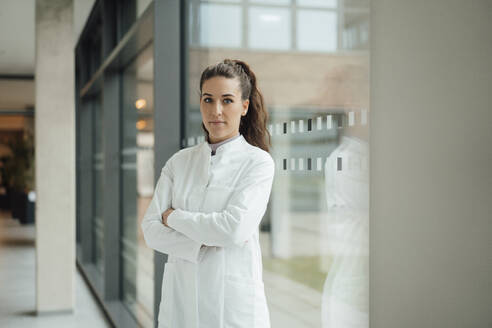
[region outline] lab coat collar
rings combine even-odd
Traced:
[[[246,147],[247,142],[242,134],[240,136],[224,144],[217,148],[214,156],[211,155],[212,149],[209,143],[205,140],[199,145],[198,150],[199,158],[198,162],[203,164],[198,167],[199,172],[200,171],[197,178],[197,182],[204,186],[208,184],[211,164],[212,161],[220,161],[225,163],[229,160],[235,156],[228,156],[234,153],[241,153]]]
[[[216,149],[215,156],[217,156],[228,153],[228,152],[241,149],[244,145],[247,142],[242,134],[241,134],[236,138],[230,141],[223,144]],[[203,151],[207,152],[211,157],[212,148],[207,140],[204,140],[202,147]]]

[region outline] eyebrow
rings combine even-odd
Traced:
[[[234,97],[234,95],[232,94],[223,94],[222,97],[225,97],[230,96]],[[203,96],[213,96],[213,95],[208,93],[204,93],[204,94],[201,95]]]

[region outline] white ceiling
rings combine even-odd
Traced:
[[[0,75],[19,76],[33,76],[35,69],[35,0],[0,0]],[[15,109],[19,109],[29,107],[34,107],[34,81],[31,79],[0,79],[0,108]],[[95,0],[73,0],[74,16],[74,47],[95,1]]]
[[[29,75],[34,75],[35,41],[35,0],[0,0],[0,74]]]

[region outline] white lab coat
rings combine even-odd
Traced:
[[[159,327],[186,328],[226,328],[230,327],[261,328],[270,328],[270,321],[262,277],[262,260],[259,239],[259,224],[265,212],[271,191],[275,167],[274,162],[269,153],[250,144],[241,136],[218,147],[215,155],[211,157],[211,148],[207,141],[179,151],[168,160],[162,170],[150,205],[145,214],[141,226],[147,246],[169,255],[163,274],[161,301],[158,316]],[[162,224],[161,214],[170,207],[175,209],[168,217],[169,228]]]

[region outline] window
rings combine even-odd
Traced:
[[[122,291],[123,301],[127,307],[140,321],[150,325],[153,321],[154,299],[154,273],[153,250],[146,245],[140,226],[144,214],[152,199],[154,188],[154,123],[153,118],[154,110],[153,93],[154,89],[153,80],[153,47],[149,46],[128,66],[123,70],[123,104],[121,112],[122,123],[121,154],[121,161],[122,225],[120,240],[122,271]]]
[[[291,26],[289,9],[283,8],[255,7],[249,7],[249,47],[256,49],[276,49],[287,50],[291,48],[291,41],[290,32]]]
[[[241,10],[239,6],[202,3],[200,7],[200,45],[211,47],[239,47],[241,44]],[[203,24],[203,22],[207,22],[207,24]]]
[[[189,0],[188,25],[190,46],[201,47],[220,47],[242,49],[251,49],[255,51],[300,51],[332,53],[342,51],[367,51],[369,33],[368,28],[368,13],[369,9],[368,0],[236,0],[232,1],[222,0]]]
[[[336,12],[328,11],[308,10],[302,9],[297,12],[297,27],[298,47],[300,50],[315,51],[330,51],[332,52],[337,50],[337,16]]]

